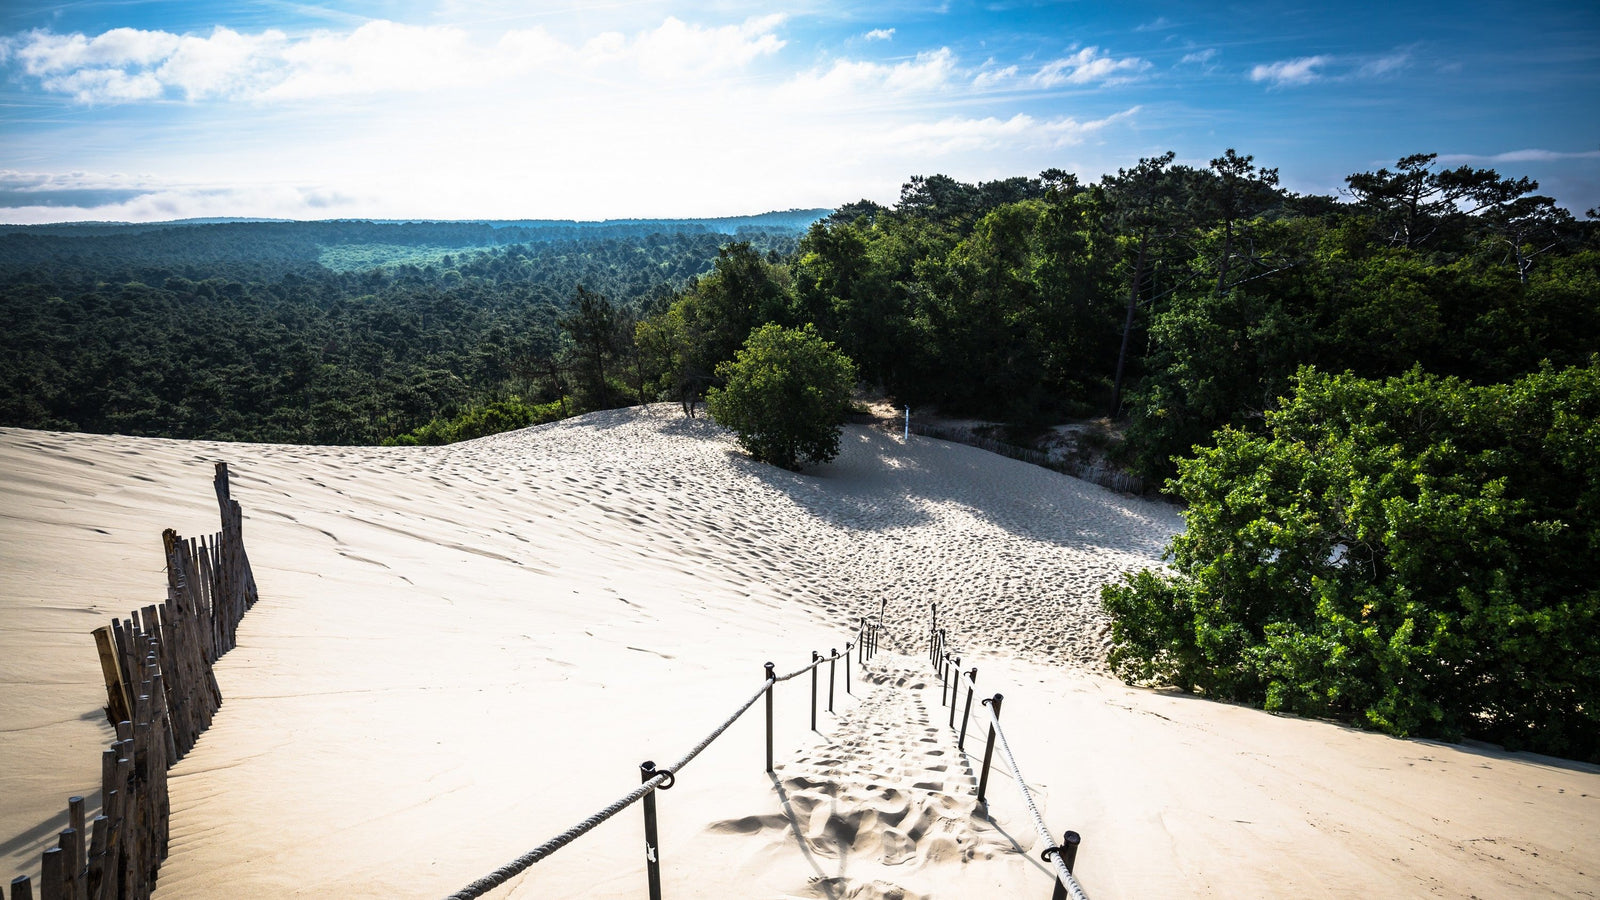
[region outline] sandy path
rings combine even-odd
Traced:
[[[850,428],[838,462],[803,476],[749,463],[715,427],[662,410],[620,411],[443,448],[316,448],[207,444],[0,430],[0,850],[14,870],[34,859],[66,796],[97,783],[98,752],[107,737],[89,628],[161,595],[160,528],[196,534],[216,529],[209,464],[229,460],[262,597],[219,670],[225,707],[194,753],[173,771],[174,843],[158,896],[441,896],[510,859],[636,785],[639,761],[675,759],[756,687],[764,660],[788,670],[844,639],[841,623],[888,603],[892,653],[810,733],[801,683],[778,688],[778,778],[763,772],[760,708],[716,743],[662,797],[662,849],[668,897],[1007,896],[1049,889],[1014,788],[998,775],[992,822],[975,813],[970,759],[960,758],[917,654],[932,600],[987,689],[1003,690],[1014,742],[1052,826],[1085,834],[1080,867],[1092,896],[1592,895],[1600,856],[1585,835],[1600,832],[1600,776],[1589,766],[1393,739],[1122,686],[1097,674],[1104,632],[1097,585],[1124,567],[1152,564],[1180,520],[1173,511],[971,448]],[[535,868],[499,896],[636,896],[643,886],[638,816],[629,811]]]

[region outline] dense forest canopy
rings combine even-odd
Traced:
[[[17,226],[0,235],[0,296],[6,327],[0,339],[0,421],[7,425],[192,438],[310,443],[377,443],[514,392],[549,392],[540,375],[569,343],[559,324],[582,285],[631,310],[709,270],[720,248],[735,236],[764,252],[785,254],[814,213],[796,212],[731,220],[601,223],[487,223],[257,222],[161,225]],[[351,260],[381,260],[384,265],[344,265]]]

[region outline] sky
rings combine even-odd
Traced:
[[[909,176],[942,173],[970,183],[1063,168],[1090,182],[1168,150],[1197,167],[1231,147],[1278,171],[1289,190],[1337,195],[1349,174],[1389,166],[1410,153],[1438,153],[1441,166],[1473,165],[1531,179],[1577,215],[1600,204],[1600,2],[1567,3],[1019,2],[738,2],[414,0],[164,2],[160,0],[6,1],[0,17],[0,222],[144,221],[223,216],[286,218],[586,219],[739,215],[794,208],[830,208],[865,197],[891,206]]]

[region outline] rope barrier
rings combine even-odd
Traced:
[[[605,808],[490,874],[473,882],[465,888],[448,896],[445,900],[474,900],[506,882],[531,866],[592,829],[645,796],[671,775],[667,771],[651,779]]]
[[[514,877],[654,791],[669,789],[675,781],[675,775],[729,728],[776,683],[787,681],[811,671],[822,664],[839,657],[835,654],[821,657],[810,664],[781,677],[774,676],[763,681],[762,686],[730,716],[673,765],[659,769],[658,774],[603,809],[491,873],[448,896],[445,900],[475,900]],[[846,656],[853,644],[846,644]]]
[[[1065,886],[1072,900],[1089,900],[1062,858],[1059,848],[1048,831],[1028,789],[993,707],[985,706],[1003,754],[1018,786],[1037,832],[1046,843],[1048,848],[1043,852],[1043,859],[1054,864],[1061,884]]]

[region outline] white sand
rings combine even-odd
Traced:
[[[967,447],[850,428],[838,462],[802,476],[750,463],[716,427],[663,408],[608,413],[446,448],[316,448],[212,444],[0,430],[0,853],[13,872],[32,870],[69,794],[93,792],[108,731],[90,629],[164,595],[159,530],[215,531],[210,462],[228,460],[261,595],[218,673],[226,701],[213,727],[173,773],[173,845],[158,897],[440,896],[462,887],[636,786],[641,760],[673,761],[757,688],[764,660],[786,672],[845,640],[851,622],[886,598],[894,643],[847,696],[808,733],[805,678],[778,686],[777,779],[765,774],[760,704],[658,796],[667,897],[1047,897],[1050,881],[1019,797],[1003,770],[991,777],[993,823],[974,813],[975,726],[962,758],[919,653],[931,600],[986,689],[1005,692],[1005,721],[1050,828],[1083,832],[1079,871],[1090,896],[1593,896],[1600,888],[1600,773],[1587,765],[1381,736],[1121,685],[1100,673],[1104,624],[1096,589],[1118,569],[1152,564],[1180,520],[1173,511]],[[644,884],[641,817],[635,807],[536,866],[493,897],[639,896]]]

